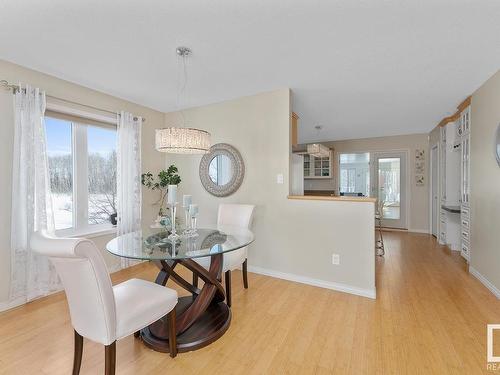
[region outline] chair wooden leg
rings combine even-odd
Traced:
[[[247,268],[247,259],[245,259],[244,263],[243,261],[242,270],[243,278],[244,288],[247,289],[248,289],[248,285]]]
[[[226,302],[229,307],[231,307],[231,271],[229,270],[225,272],[225,282],[226,298]]]
[[[167,320],[169,336],[169,347],[170,357],[174,358],[177,354],[176,328],[176,312],[175,307],[167,316]]]
[[[198,286],[198,275],[194,273],[193,274],[192,282],[193,286],[197,288]]]
[[[83,350],[83,337],[77,333],[76,329],[74,332],[74,357],[72,374],[75,375],[79,375],[80,371],[82,358]]]
[[[105,375],[115,375],[116,357],[116,341],[109,345],[105,346]]]

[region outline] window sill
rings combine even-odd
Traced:
[[[108,225],[103,226],[99,226],[99,228],[87,228],[79,230],[62,230],[56,231],[56,235],[60,237],[73,238],[81,237],[86,238],[93,238],[108,235],[116,235],[117,230],[116,226]]]

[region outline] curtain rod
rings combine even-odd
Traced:
[[[109,113],[115,115],[120,115],[120,113],[114,112],[100,108],[89,105],[79,103],[47,94],[46,96],[53,99],[60,100],[67,103],[85,107],[96,110]],[[19,90],[21,89],[18,85],[12,84],[7,81],[8,80],[0,80],[0,85],[4,87],[5,89],[10,90],[14,93]],[[142,122],[146,122],[146,118],[142,117]],[[135,117],[134,117],[134,121],[135,121],[139,118]]]

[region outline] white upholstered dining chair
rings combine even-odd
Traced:
[[[73,375],[77,375],[80,371],[83,349],[83,337],[105,345],[105,375],[115,374],[116,350],[116,341],[138,331],[152,323],[167,315],[170,335],[170,356],[174,358],[177,352],[175,333],[175,308],[178,298],[176,291],[145,280],[131,279],[117,285],[113,286],[103,258],[93,242],[86,239],[53,237],[42,231],[34,234],[31,239],[31,248],[39,254],[49,257],[55,267],[64,287],[68,301],[72,325],[74,329],[75,341],[73,369]]]
[[[255,206],[246,204],[219,204],[217,226],[229,226],[249,229],[252,223]],[[236,269],[242,266],[243,282],[245,290],[248,288],[247,265],[247,246],[243,248],[223,254],[223,272],[225,276],[226,296],[228,306],[231,306],[231,271]],[[210,257],[192,259],[207,269],[210,267]],[[193,283],[196,287],[198,282],[197,276],[193,275]]]

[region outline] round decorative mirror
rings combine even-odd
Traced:
[[[220,154],[213,157],[209,165],[209,177],[213,183],[219,186],[227,185],[231,179],[233,174],[233,170],[231,161],[228,155]]]
[[[497,162],[499,165],[500,167],[500,124],[499,124],[496,131],[495,148],[495,154]]]
[[[223,143],[219,143],[212,146],[207,154],[204,155],[200,163],[199,172],[201,182],[205,189],[214,196],[222,197],[227,196],[235,192],[240,186],[243,180],[244,174],[244,162],[239,152],[231,145]]]

